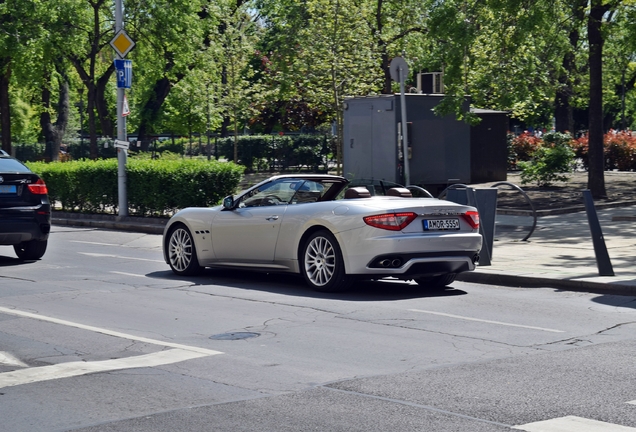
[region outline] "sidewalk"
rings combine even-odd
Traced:
[[[533,235],[526,241],[521,241],[529,231],[533,222],[533,217],[498,213],[496,221],[495,238],[490,266],[480,266],[473,272],[460,274],[457,279],[463,281],[505,286],[544,287],[576,291],[636,295],[636,205],[625,207],[597,208],[597,213],[615,276],[599,276],[598,268],[587,215],[584,210],[566,214],[550,214],[539,217]],[[91,227],[161,234],[166,223],[166,219],[125,217],[102,215],[82,215],[67,213],[53,212],[53,224]]]
[[[489,284],[531,287],[549,287],[566,290],[636,295],[636,206],[596,209],[606,246],[615,276],[600,276],[587,215],[584,210],[572,213],[547,215],[538,218],[536,227],[531,237],[525,242],[521,241],[530,230],[533,222],[531,216],[497,215],[491,266],[478,266],[475,272],[461,274],[457,280]]]

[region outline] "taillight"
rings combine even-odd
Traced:
[[[402,213],[390,213],[372,216],[368,216],[363,218],[366,224],[377,228],[395,231],[400,231],[411,223],[417,216],[417,214],[412,212],[404,212]]]
[[[480,222],[479,215],[477,211],[469,211],[464,214],[463,215],[464,218],[469,224],[473,229],[478,229],[479,227]]]
[[[42,179],[37,179],[36,183],[28,184],[28,188],[31,193],[37,195],[43,195],[48,194],[48,190],[46,185]]]

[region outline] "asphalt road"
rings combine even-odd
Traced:
[[[159,235],[54,226],[47,255],[40,261],[20,264],[10,247],[0,247],[0,431],[311,431],[494,431],[517,430],[553,432],[636,431],[635,324],[635,298],[541,289],[520,289],[456,282],[441,293],[426,292],[416,285],[399,282],[358,283],[350,292],[328,295],[310,292],[299,277],[212,270],[197,278],[176,278],[162,259]]]

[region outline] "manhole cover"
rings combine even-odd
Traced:
[[[260,336],[260,333],[250,332],[233,332],[229,333],[224,333],[211,336],[210,339],[217,340],[239,340],[251,338]]]

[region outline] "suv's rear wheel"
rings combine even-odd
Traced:
[[[14,245],[14,250],[17,256],[22,260],[37,260],[41,258],[45,253],[47,248],[47,240],[29,240],[31,241],[24,242]]]

